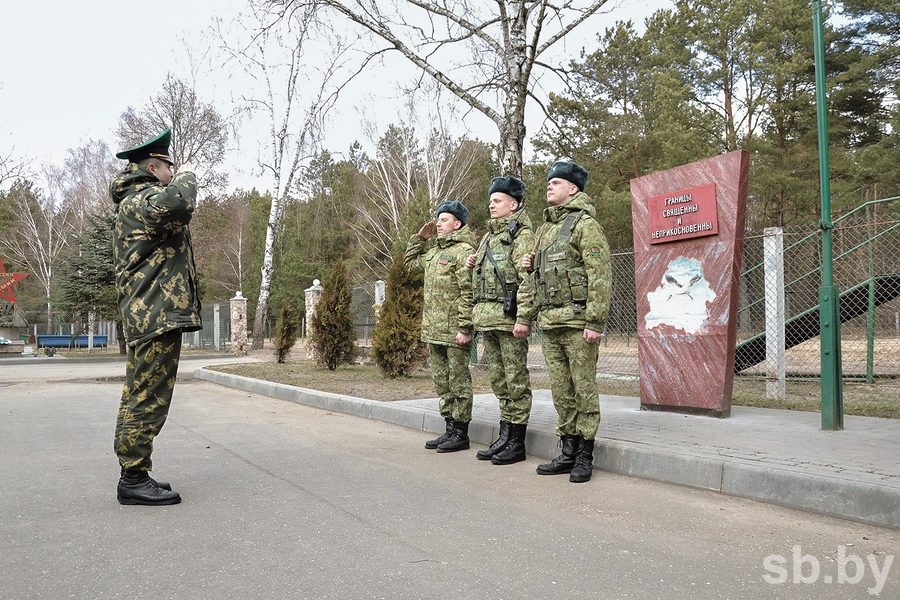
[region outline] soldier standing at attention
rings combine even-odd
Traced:
[[[561,439],[562,453],[550,463],[537,466],[537,473],[544,475],[570,473],[570,482],[587,482],[592,477],[594,440],[601,419],[596,379],[598,345],[608,316],[611,287],[610,250],[602,228],[596,220],[591,200],[583,191],[588,179],[587,170],[573,162],[555,162],[548,175],[547,196],[548,207],[543,211],[544,222],[537,235],[536,253],[523,258],[523,267],[534,270],[529,285],[533,287],[533,302],[526,307],[520,307],[520,320],[529,320],[538,314],[538,325],[543,335],[543,350],[550,376],[552,397],[558,416],[556,432]]]
[[[472,290],[471,273],[465,265],[466,259],[474,250],[474,237],[467,225],[469,211],[460,201],[444,201],[436,210],[436,221],[429,221],[409,240],[404,258],[407,269],[413,274],[424,273],[424,297],[421,334],[421,341],[428,343],[431,368],[436,391],[440,398],[440,412],[446,422],[446,431],[439,438],[425,442],[425,447],[442,453],[469,449],[468,427],[472,417],[473,395],[469,367],[473,329],[472,322]],[[437,229],[436,241],[431,249],[426,251],[426,245]]]
[[[534,247],[534,237],[530,219],[524,211],[524,182],[514,177],[493,177],[489,190],[489,210],[491,219],[477,252],[468,257],[466,266],[473,269],[474,302],[473,321],[475,329],[482,332],[489,365],[492,390],[499,400],[500,415],[499,436],[487,449],[478,451],[475,456],[480,460],[488,460],[497,465],[512,464],[526,459],[525,437],[532,404],[532,395],[527,363],[530,320],[517,320],[517,308],[521,282],[529,275],[521,265],[522,259]]]
[[[110,195],[116,206],[114,237],[114,257],[118,303],[127,343],[126,377],[117,418],[114,446],[121,468],[116,497],[121,504],[168,505],[180,503],[182,497],[167,484],[151,479],[153,441],[165,423],[176,379],[183,332],[202,329],[196,274],[188,225],[195,207],[196,182],[192,167],[184,164],[175,176],[169,152],[172,130],[166,129],[163,133],[140,145],[118,153],[117,158],[129,161],[127,167],[114,178],[110,185]]]

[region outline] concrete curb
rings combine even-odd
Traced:
[[[728,495],[877,526],[900,529],[900,491],[895,488],[755,464],[731,458],[716,459],[663,450],[645,445],[598,438],[595,443],[595,468],[604,471],[717,492]],[[437,411],[317,391],[212,371],[201,368],[194,372],[195,378],[233,388],[346,414],[373,419],[428,432],[441,433],[445,428],[444,420]],[[559,454],[558,439],[554,432],[530,428],[525,436],[529,455],[551,460]],[[487,446],[497,438],[498,424],[472,420],[468,434],[473,442]]]

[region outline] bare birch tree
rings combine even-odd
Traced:
[[[275,243],[280,231],[285,204],[299,171],[314,156],[323,119],[338,98],[340,87],[331,85],[341,71],[344,47],[340,39],[331,37],[327,49],[313,43],[317,7],[314,3],[299,7],[288,14],[272,15],[262,9],[250,6],[250,16],[242,16],[235,23],[241,30],[238,44],[232,43],[233,35],[220,29],[219,37],[231,64],[237,65],[238,69],[255,84],[255,88],[242,96],[241,101],[250,111],[264,118],[267,128],[269,150],[260,156],[259,165],[263,172],[272,177],[271,203],[262,262],[260,290],[255,313],[252,349],[259,349],[263,347],[274,266]]]
[[[408,203],[413,201],[417,185],[416,175],[420,170],[420,148],[412,127],[391,125],[376,145],[376,154],[368,169],[365,197],[354,205],[357,219],[352,225],[359,245],[362,262],[374,276],[383,277],[385,266],[391,265],[393,244],[402,234],[402,219]]]
[[[7,196],[11,201],[9,233],[0,238],[0,247],[4,248],[39,281],[45,292],[48,332],[52,324],[51,294],[55,275],[61,261],[65,260],[64,253],[68,246],[71,213],[55,195],[35,188],[31,182],[19,179],[12,187]],[[45,179],[51,182],[58,179],[59,173],[49,167],[44,171]]]
[[[488,117],[499,131],[499,157],[503,173],[521,176],[523,164],[523,149],[526,136],[525,117],[526,101],[530,97],[543,102],[534,92],[536,83],[535,68],[552,69],[552,64],[544,60],[557,43],[606,4],[607,0],[566,0],[560,3],[541,0],[266,0],[286,16],[313,4],[324,6],[386,43],[384,47],[371,50],[371,54],[395,50],[454,94],[470,107]]]
[[[199,99],[191,83],[177,78],[169,73],[158,94],[149,100],[145,106],[138,109],[130,107],[121,115],[117,131],[117,135],[122,148],[131,147],[161,133],[164,129],[171,127],[173,131],[171,153],[176,165],[191,163],[197,170],[198,183],[201,188],[212,189],[225,189],[228,179],[227,174],[216,170],[224,160],[228,149],[230,120],[235,116],[223,118],[214,106]]]
[[[71,212],[73,233],[81,233],[89,215],[112,213],[114,206],[109,196],[109,183],[119,169],[119,163],[105,142],[98,140],[91,140],[76,148],[68,150],[62,169],[58,170],[53,184],[67,210]]]
[[[223,198],[209,197],[202,211],[197,211],[191,223],[195,260],[205,297],[213,302],[230,298],[238,291],[243,290],[249,266],[252,262],[251,251],[251,215],[249,193],[238,191]]]
[[[375,277],[384,278],[391,267],[398,243],[405,244],[410,229],[416,232],[444,200],[464,200],[474,192],[478,182],[472,175],[473,166],[491,155],[487,144],[464,137],[454,137],[450,132],[460,120],[454,106],[443,101],[441,86],[435,82],[425,82],[408,91],[404,111],[409,120],[390,125],[381,137],[377,138],[375,122],[367,121],[365,129],[369,140],[376,148],[375,158],[367,163],[365,197],[353,206],[357,217],[352,226],[361,250],[360,262]]]
[[[390,269],[398,242],[405,242],[407,234],[418,229],[444,200],[464,199],[474,191],[476,180],[471,177],[472,166],[485,155],[484,145],[464,137],[455,139],[446,130],[440,129],[441,123],[433,120],[434,126],[421,144],[413,127],[392,125],[378,142],[376,155],[369,165],[365,198],[354,206],[357,218],[352,225],[361,251],[361,263],[376,277],[384,278]]]
[[[28,159],[20,159],[15,156],[15,149],[13,148],[4,153],[0,152],[0,189],[5,183],[29,176],[29,168],[31,161]]]

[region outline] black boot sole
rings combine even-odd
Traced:
[[[457,447],[447,448],[443,448],[439,447],[435,450],[439,453],[444,453],[455,452],[465,450],[467,450],[471,447],[467,441],[465,444]]]
[[[582,476],[576,477],[570,476],[569,481],[573,483],[582,483],[587,482],[591,480],[591,475],[587,475],[589,476]]]
[[[479,450],[476,454],[476,458],[479,460],[490,460],[496,455],[503,451],[503,446],[494,451],[492,451],[489,449],[483,450]]]
[[[536,472],[540,475],[556,475],[567,474],[571,473],[573,467],[568,469],[557,470],[551,471],[541,471],[539,466]]]
[[[157,506],[174,505],[181,502],[181,497],[175,498],[170,500],[158,501],[148,501],[131,498],[124,498],[117,496],[118,502],[123,505],[134,505]]]
[[[496,456],[491,459],[491,463],[495,465],[505,465],[514,464],[526,460],[526,456],[519,456],[509,459],[501,460],[497,460]]]

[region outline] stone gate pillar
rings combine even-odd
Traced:
[[[239,290],[235,297],[230,300],[231,326],[231,340],[234,356],[241,357],[247,355],[247,299],[243,297]]]
[[[305,309],[306,337],[308,339],[312,332],[312,317],[322,294],[323,289],[320,284],[320,280],[315,279],[312,286],[305,290]],[[308,360],[314,358],[314,352],[311,344],[306,343],[307,355]]]

